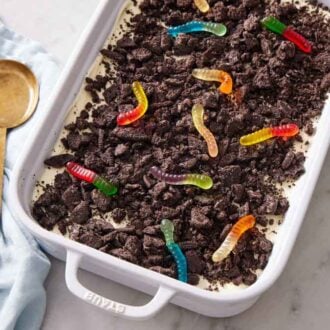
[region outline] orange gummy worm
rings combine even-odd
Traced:
[[[240,238],[245,232],[253,227],[254,227],[256,221],[255,217],[251,215],[248,215],[238,220],[238,222],[234,225],[222,244],[221,245],[218,250],[217,250],[213,253],[212,258],[213,262],[220,262],[224,260],[232,251],[235,247],[237,243]]]
[[[233,85],[233,81],[231,76],[226,72],[221,70],[207,69],[194,69],[192,73],[193,76],[198,79],[206,81],[219,81],[221,84],[219,88],[220,92],[224,93],[225,94],[230,94],[232,93]]]

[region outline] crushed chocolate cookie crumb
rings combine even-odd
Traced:
[[[70,154],[63,154],[61,155],[56,155],[49,158],[44,161],[45,165],[47,165],[56,168],[60,168],[64,166],[68,162],[74,160],[74,156]]]

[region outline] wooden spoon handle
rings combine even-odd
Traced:
[[[5,160],[6,140],[6,128],[0,128],[0,218],[1,220],[2,204],[2,200],[3,182],[4,168]]]

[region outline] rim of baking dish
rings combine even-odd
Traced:
[[[177,280],[97,250],[42,228],[32,217],[30,213],[30,207],[31,195],[28,202],[22,200],[23,187],[30,183],[35,182],[36,173],[30,174],[25,165],[30,156],[31,151],[41,135],[43,127],[51,113],[37,124],[36,129],[31,135],[19,160],[14,168],[9,190],[9,204],[19,220],[39,239],[45,239],[49,242],[57,244],[68,250],[74,251],[108,266],[115,266],[117,270],[128,272],[135,276],[148,277],[153,283],[174,289],[178,294],[186,292],[191,295],[206,299],[210,301],[234,303],[252,299],[260,295],[270,287],[275,282],[282,272],[288,260],[301,225],[316,183],[330,143],[330,100],[328,99],[319,121],[318,128],[311,145],[305,165],[308,170],[296,183],[297,196],[291,204],[283,222],[279,229],[271,256],[267,265],[255,283],[248,287],[240,290],[213,292],[181,282]],[[91,34],[94,25],[100,17],[105,7],[109,5],[109,0],[102,0],[93,15],[61,75],[50,99],[48,109],[55,108],[55,102],[59,97],[65,83],[81,63],[82,59],[79,58],[80,53]],[[36,157],[34,161],[34,165],[40,164],[41,159]],[[55,131],[54,142],[58,135]],[[71,109],[68,105],[67,112]],[[63,117],[60,122],[63,123]]]

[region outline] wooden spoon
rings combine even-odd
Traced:
[[[23,64],[12,60],[0,60],[0,218],[1,216],[2,192],[3,185],[4,163],[6,139],[6,133],[7,129],[19,126],[29,119],[36,109],[39,97],[39,88],[37,80],[35,76],[29,68]]]

